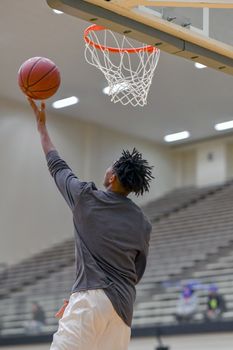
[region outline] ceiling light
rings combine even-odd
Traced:
[[[75,104],[79,102],[79,99],[77,97],[73,96],[71,97],[70,97],[53,102],[52,106],[56,109],[57,109],[69,106]]]
[[[219,131],[225,130],[233,128],[233,120],[229,121],[221,123],[216,124],[215,127],[216,130]]]
[[[63,14],[63,12],[56,9],[53,9],[53,12],[57,14]]]
[[[129,88],[129,84],[127,82],[123,82],[123,83],[116,84],[112,86],[113,87],[108,86],[103,89],[103,93],[109,95],[115,94],[117,91],[117,93],[121,91],[125,90]]]
[[[208,67],[207,66],[197,62],[194,63],[196,64],[194,64],[196,68],[201,69]]]
[[[188,138],[189,136],[190,138],[190,133],[187,131],[181,131],[183,132],[173,133],[175,134],[170,134],[165,136],[164,139],[167,142],[172,142]]]

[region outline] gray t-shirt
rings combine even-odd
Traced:
[[[47,155],[47,159],[49,170],[54,179],[57,186],[73,213],[73,218],[75,233],[76,279],[71,292],[83,291],[93,289],[103,289],[108,297],[111,301],[113,306],[118,314],[128,326],[131,326],[133,310],[133,305],[136,295],[135,286],[141,278],[145,269],[151,229],[151,225],[139,207],[128,198],[124,196],[111,191],[104,191],[98,190],[93,182],[82,182],[75,176],[64,160],[61,159],[56,151],[50,151]]]

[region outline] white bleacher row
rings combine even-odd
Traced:
[[[203,317],[203,313],[206,308],[207,294],[207,289],[210,284],[215,284],[218,288],[219,293],[224,296],[226,304],[226,310],[223,314],[223,320],[233,319],[233,249],[225,256],[221,256],[213,263],[208,263],[202,270],[193,272],[189,279],[196,280],[199,285],[200,290],[197,291],[199,303],[198,311],[193,320],[201,320]],[[176,308],[176,303],[179,297],[181,287],[174,282],[174,287],[171,286],[161,293],[158,293],[152,296],[151,299],[137,304],[135,308],[133,325],[137,326],[154,323],[174,323],[175,321],[174,315]],[[188,282],[184,280],[179,282],[181,286]]]
[[[208,254],[212,254],[217,253],[220,247],[227,247],[229,243],[233,240],[232,225],[233,209],[232,200],[225,200],[230,193],[229,188],[227,188],[195,204],[177,213],[173,213],[169,218],[165,218],[154,224],[154,228],[151,239],[150,248],[151,253],[148,260],[148,267],[143,281],[148,282],[147,276],[154,277],[154,283],[159,282],[159,275],[163,281],[170,275],[181,273],[184,268],[195,266],[196,261],[206,260]],[[171,252],[174,257],[185,255],[189,258],[175,263],[171,256]],[[152,266],[156,267],[153,270]]]
[[[10,290],[22,287],[25,284],[32,283],[38,279],[38,278],[42,278],[51,273],[60,269],[60,267],[70,265],[74,260],[74,245],[72,240],[70,240],[58,245],[32,257],[23,261],[16,265],[11,266],[1,273],[0,284],[0,294],[7,294]]]
[[[189,204],[214,193],[220,190],[226,186],[230,185],[225,184],[223,185],[214,186],[204,187],[206,188],[187,187],[179,189],[175,189],[162,197],[158,198],[156,201],[152,201],[143,207],[144,212],[152,219],[155,219],[159,217],[164,214],[171,212],[177,208],[177,207],[181,207]]]
[[[42,291],[37,295],[32,293],[31,295],[32,287],[26,287],[29,289],[27,295],[23,292],[21,296],[26,297],[27,302],[21,319],[16,312],[17,307],[11,302],[14,300],[20,299],[20,293],[16,293],[13,298],[5,301],[4,305],[0,305],[1,314],[5,312],[5,317],[3,318],[4,328],[2,334],[6,334],[10,328],[14,328],[23,333],[23,324],[30,318],[30,302],[36,300],[45,308],[48,322],[44,330],[48,331],[52,329],[56,329],[57,322],[54,318],[54,314],[59,307],[64,296],[62,289],[67,287],[67,280],[58,280],[59,274],[58,272],[53,278],[53,283],[58,282],[54,286],[54,288],[59,288],[60,295],[41,295]],[[179,287],[172,287],[167,289],[167,292],[154,295],[149,301],[138,303],[135,308],[133,325],[138,326],[148,324],[160,324],[175,323],[175,318],[174,317],[176,302],[179,296]],[[224,313],[223,318],[226,319],[232,318],[233,314],[233,279],[232,274],[230,276],[232,280],[229,281],[229,275],[225,276],[225,280],[220,276],[214,279],[214,282],[218,285],[220,293],[222,293],[225,297],[228,311]],[[194,319],[201,320],[205,308],[206,298],[206,291],[198,292],[200,304],[198,312]],[[203,284],[213,282],[212,278],[206,277],[200,280]],[[40,287],[44,287],[43,280]],[[62,275],[66,274],[65,268]],[[39,286],[37,286],[37,291],[39,290]],[[3,332],[5,328],[6,333]]]
[[[142,304],[139,304],[137,310],[135,310],[134,315],[133,324],[136,325],[141,324],[146,322],[148,324],[153,317],[153,323],[174,323],[175,321],[174,315],[176,310],[174,300],[173,298],[173,303],[159,303],[154,301]],[[4,328],[7,333],[7,330],[17,328],[17,329],[22,328],[22,331],[27,321],[31,319],[31,314],[29,309],[27,306],[23,314],[15,314],[14,309],[8,308],[8,313],[4,319]],[[59,307],[59,302],[54,303],[54,299],[49,299],[46,295],[38,301],[44,306],[46,310],[47,322],[47,326],[55,328],[57,327],[57,321],[54,317],[55,312]],[[197,320],[201,320],[205,309],[205,304],[206,298],[200,298],[200,305],[197,313],[195,319]],[[233,311],[226,311],[223,316],[224,319],[230,319],[233,315]],[[227,304],[233,309],[233,300]]]
[[[179,294],[177,292],[169,295],[173,299],[161,301],[154,300],[138,304],[134,314],[133,326],[152,324],[174,323],[175,321],[174,314],[176,309],[174,305]],[[14,309],[10,303],[6,307],[8,312],[3,321],[4,327],[2,334],[9,334],[9,330],[13,329],[17,329],[17,333],[24,333],[24,326],[31,316],[30,311],[30,301],[34,301],[33,297],[28,299],[28,303],[23,314],[16,314]],[[44,330],[47,332],[50,330],[55,330],[57,326],[57,322],[54,316],[55,311],[59,308],[59,304],[60,300],[57,300],[50,296],[45,295],[36,300],[41,303],[46,310],[47,324]],[[201,320],[203,316],[202,316],[205,309],[206,296],[199,296],[200,304],[198,311],[195,317],[195,320]],[[224,319],[228,319],[233,316],[233,312],[227,311],[223,316]],[[228,307],[233,308],[233,297],[231,297],[231,302],[228,302]]]
[[[201,237],[193,242],[191,241],[187,241],[177,240],[177,243],[170,245],[170,241],[163,245],[165,246],[156,247],[156,244],[150,247],[150,253],[148,261],[147,269],[145,274],[144,281],[146,280],[147,276],[162,276],[168,278],[169,275],[181,273],[184,267],[192,267],[198,261],[205,260],[208,254],[212,254],[217,253],[220,247],[227,247],[232,240],[233,236],[232,233],[225,233],[224,235],[213,237],[210,234],[207,240],[202,241]],[[159,255],[156,254],[157,249],[159,249]],[[183,258],[179,259],[180,255]]]

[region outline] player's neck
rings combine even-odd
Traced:
[[[106,190],[114,193],[117,194],[127,197],[129,193],[129,192],[124,190],[124,189],[117,187],[119,186],[113,186],[111,183],[106,189]]]

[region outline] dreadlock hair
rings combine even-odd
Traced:
[[[153,179],[152,172],[153,166],[149,166],[148,161],[142,158],[142,154],[138,152],[136,148],[134,148],[131,154],[128,150],[123,150],[122,155],[113,165],[113,170],[117,176],[121,184],[126,190],[130,192],[134,192],[137,196],[142,195],[146,192],[148,192],[150,186],[149,182]]]

